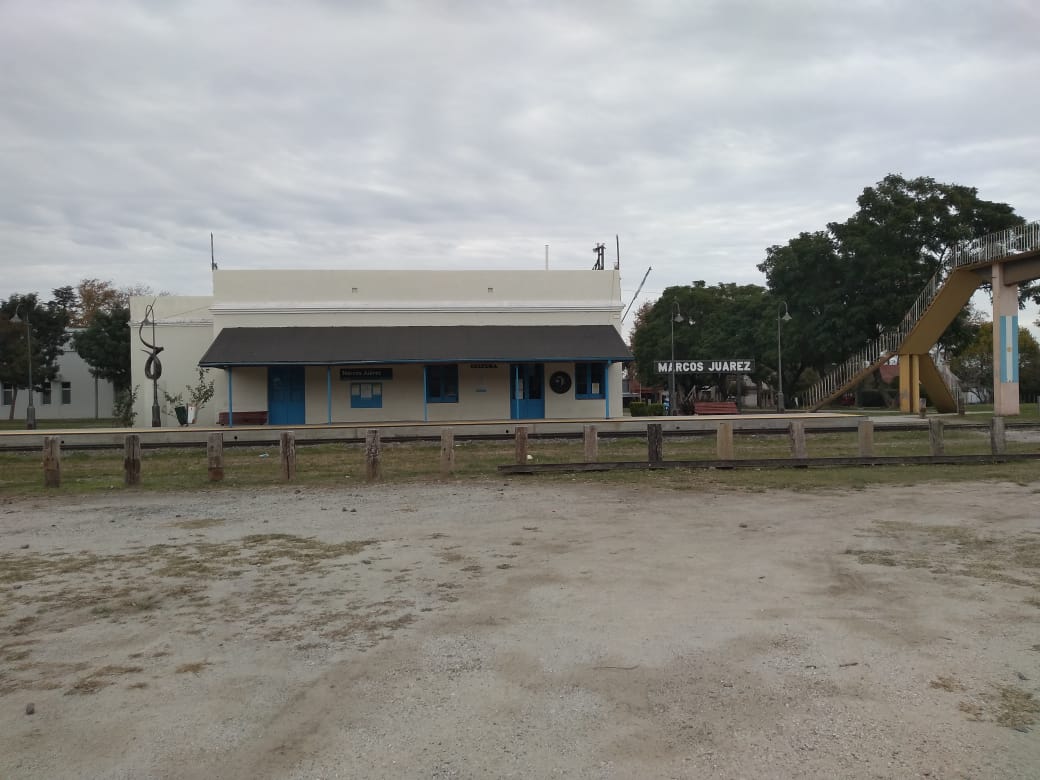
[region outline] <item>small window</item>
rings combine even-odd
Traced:
[[[41,405],[51,405],[51,383],[46,383],[42,385],[40,396],[40,401]]]
[[[68,405],[72,403],[71,382],[61,382],[61,403],[64,405]]]
[[[426,366],[426,399],[428,403],[458,403],[458,365],[432,365]]]
[[[601,363],[575,363],[575,397],[579,399],[605,399],[605,389],[604,384],[605,366]]]
[[[374,383],[365,382],[361,383],[351,383],[351,408],[382,408],[382,394],[383,387],[382,383]]]
[[[2,385],[2,405],[7,406],[13,405],[14,401],[14,387],[7,385]]]

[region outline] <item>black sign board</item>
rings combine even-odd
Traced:
[[[667,374],[671,373],[684,374],[715,373],[746,374],[755,371],[754,361],[746,359],[722,359],[720,360],[677,360],[673,362],[669,360],[655,360],[655,369],[657,373]]]
[[[355,368],[340,368],[340,380],[375,380],[379,379],[388,380],[393,378],[393,369],[388,367],[359,367]]]

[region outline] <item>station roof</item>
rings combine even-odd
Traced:
[[[293,365],[322,365],[484,362],[560,362],[627,361],[634,357],[617,331],[612,325],[517,325],[513,326],[403,326],[247,327],[225,328],[217,336],[199,362],[202,367]]]

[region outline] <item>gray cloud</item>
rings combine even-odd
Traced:
[[[52,288],[90,275],[182,293],[208,293],[208,233],[214,230],[223,267],[541,267],[547,242],[556,267],[590,267],[593,243],[621,234],[626,299],[652,264],[649,292],[692,280],[761,282],[756,267],[766,247],[853,213],[858,192],[891,171],[977,186],[983,197],[1010,202],[1027,219],[1040,216],[1035,177],[1039,108],[1031,93],[1040,55],[1030,39],[1040,15],[1027,1],[838,4],[757,0],[709,3],[251,2],[0,2],[0,294]]]

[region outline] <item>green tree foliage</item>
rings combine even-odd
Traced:
[[[971,390],[983,401],[991,401],[994,383],[993,330],[992,322],[973,322],[973,337],[967,345],[950,363],[951,370],[959,377],[966,389]],[[1040,391],[1040,345],[1028,330],[1021,328],[1018,334],[1020,394],[1027,396],[1036,396]]]
[[[705,359],[748,358],[756,360],[755,379],[765,378],[774,371],[776,352],[775,334],[776,306],[763,287],[755,285],[720,284],[710,287],[700,280],[691,286],[668,287],[654,305],[642,307],[637,315],[632,344],[637,378],[645,385],[666,385],[669,377],[655,373],[655,361],[671,358],[671,333],[674,326],[676,360]],[[725,377],[721,375],[676,375],[676,388],[681,395],[687,394],[695,382],[699,385],[712,385],[724,392]],[[675,322],[676,311],[682,317],[682,322]]]
[[[73,335],[72,346],[90,367],[94,376],[111,381],[117,392],[126,390],[130,387],[131,373],[130,365],[132,333],[129,324],[130,312],[128,307],[118,307],[111,311],[97,311],[92,316],[90,324]]]
[[[858,211],[846,221],[830,223],[825,231],[803,233],[784,245],[767,248],[765,261],[757,267],[766,274],[769,290],[778,299],[787,301],[799,324],[791,323],[790,338],[785,340],[785,381],[810,368],[821,374],[900,321],[957,242],[1024,223],[1008,204],[981,200],[975,188],[940,183],[928,177],[909,179],[890,174],[858,197]],[[956,348],[969,338],[965,314],[943,338],[943,344]]]
[[[30,363],[34,389],[39,390],[44,385],[53,381],[57,373],[57,361],[67,340],[68,313],[59,299],[40,305],[36,293],[23,295],[15,294],[6,300],[0,301],[0,384],[15,388],[15,402],[19,390],[27,388]],[[21,319],[20,323],[11,323],[16,311]],[[13,420],[14,410],[13,403],[8,417]],[[28,347],[31,340],[31,353]]]
[[[139,286],[117,288],[111,281],[87,278],[80,281],[75,291],[78,302],[76,324],[82,329],[73,335],[72,346],[90,367],[94,376],[111,381],[118,392],[127,390],[130,386],[132,334],[129,324],[130,319],[129,300],[132,295],[150,295],[150,288]]]

